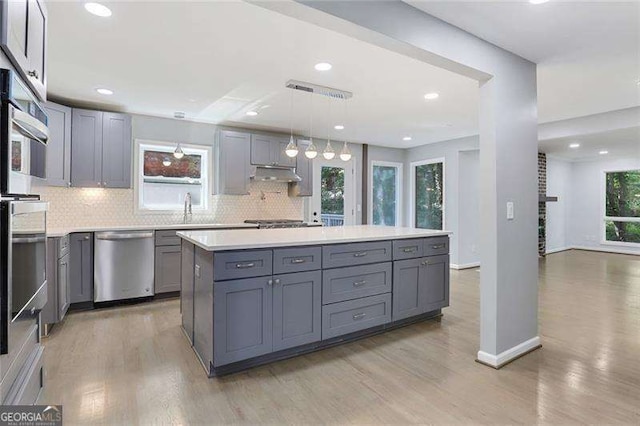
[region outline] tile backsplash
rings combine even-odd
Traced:
[[[182,223],[182,211],[171,214],[138,213],[134,211],[134,202],[135,194],[133,189],[73,188],[45,187],[40,189],[41,198],[50,203],[47,225],[49,229],[64,229],[78,227],[107,226],[160,225]],[[288,197],[287,183],[261,182],[251,182],[250,195],[241,196],[217,195],[212,196],[212,213],[193,213],[193,223],[235,223],[242,222],[246,219],[274,219],[278,218],[295,219],[303,219],[304,199],[297,197]],[[261,190],[265,193],[265,200],[261,200]]]

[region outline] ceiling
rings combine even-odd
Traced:
[[[620,129],[606,132],[583,135],[579,137],[571,137],[543,140],[539,142],[540,150],[550,156],[573,161],[591,160],[605,158],[640,158],[640,127],[631,127],[633,128]],[[579,144],[579,148],[570,148],[569,145],[575,143]],[[605,156],[598,153],[603,150],[609,151]]]
[[[130,112],[172,117],[175,111],[184,111],[189,120],[289,131],[292,116],[294,132],[309,135],[311,95],[284,88],[288,79],[308,81],[353,92],[354,97],[346,102],[334,101],[330,112],[328,98],[315,95],[313,109],[313,136],[325,138],[330,130],[332,139],[355,141],[401,148],[476,134],[478,123],[478,95],[477,82],[404,56],[245,2],[153,2],[103,2],[114,12],[110,18],[100,18],[86,12],[81,2],[49,2],[49,93],[52,98],[92,104],[103,104]],[[315,71],[314,64],[328,61],[334,67],[328,72]],[[94,89],[104,87],[114,90],[113,96],[99,95]],[[439,92],[439,100],[425,101],[424,93]],[[345,124],[345,130],[333,131],[334,124]],[[259,111],[255,118],[245,115],[250,110]],[[412,141],[403,141],[403,136],[412,136]]]
[[[534,5],[525,0],[513,1],[415,1],[405,1],[411,5],[538,64],[538,101],[539,121],[543,123],[631,107],[640,105],[640,87],[637,83],[640,78],[640,1],[613,2],[609,1],[567,1],[551,0],[547,3]]]

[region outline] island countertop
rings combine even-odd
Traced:
[[[301,246],[387,240],[430,237],[449,235],[451,231],[422,229],[418,228],[365,225],[355,226],[321,227],[282,228],[278,229],[223,230],[213,231],[185,231],[177,232],[178,236],[208,251],[220,251],[262,248]]]

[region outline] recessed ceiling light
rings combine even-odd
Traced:
[[[402,138],[404,142],[405,141],[411,141],[412,139],[412,137],[410,136],[406,136]]]
[[[578,143],[572,143],[568,146],[573,149],[581,147],[580,146],[580,144]]]
[[[99,88],[95,90],[100,94],[105,95],[113,95],[114,92],[112,90],[105,88]]]
[[[599,151],[600,156],[601,155],[605,155],[608,154],[608,151],[606,150],[603,150]]]
[[[433,100],[438,98],[439,96],[439,94],[434,92],[435,93],[428,93],[424,95],[424,98],[428,100]]]
[[[314,68],[318,71],[327,71],[331,69],[332,67],[333,66],[329,63],[323,62],[319,63],[317,63]]]
[[[529,3],[536,5],[545,3],[549,1],[550,0],[529,0]]]
[[[247,111],[246,114],[248,116],[257,116],[259,112],[251,110],[253,111]]]
[[[84,6],[86,10],[90,13],[100,17],[109,17],[112,15],[112,11],[107,7],[99,3],[91,2],[87,2]]]
[[[335,125],[334,128],[336,130],[342,130],[344,129],[344,125]]]

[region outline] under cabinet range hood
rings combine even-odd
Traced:
[[[273,166],[256,166],[254,175],[250,177],[255,181],[287,182],[290,183],[303,181],[295,172],[293,168]]]

